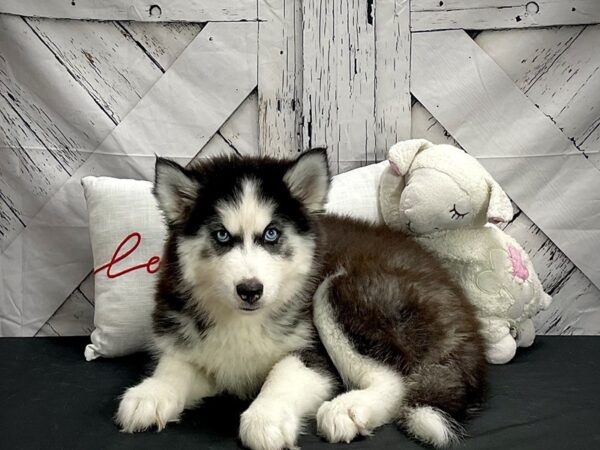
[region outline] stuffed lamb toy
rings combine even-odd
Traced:
[[[483,333],[488,343],[487,358],[490,363],[502,364],[512,360],[518,346],[526,347],[534,343],[535,331],[531,318],[551,303],[551,297],[545,293],[529,258],[517,242],[494,225],[512,219],[513,211],[509,198],[476,159],[457,148],[449,145],[435,145],[421,138],[398,143],[391,148],[389,154],[389,166],[381,176],[379,190],[380,211],[385,222],[390,227],[403,230],[416,236],[420,243],[437,255],[463,288],[468,298],[477,309],[483,325]]]

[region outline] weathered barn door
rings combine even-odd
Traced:
[[[85,211],[79,180],[83,175],[100,173],[118,177],[151,178],[154,152],[184,162],[218,152],[259,153],[289,156],[315,146],[327,146],[334,173],[384,159],[391,143],[412,137],[455,143],[480,159],[518,204],[516,219],[506,227],[530,253],[546,288],[556,298],[550,310],[537,317],[539,330],[549,333],[600,333],[600,157],[600,2],[589,0],[342,0],[172,0],[164,4],[135,1],[4,0],[0,4],[0,259],[0,335],[83,334],[90,330],[93,307],[90,254]]]

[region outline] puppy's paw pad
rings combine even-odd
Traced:
[[[368,425],[369,421],[368,412],[363,406],[354,404],[344,397],[340,397],[328,402],[323,403],[317,413],[317,426],[320,433],[327,440],[332,443],[339,442],[350,442],[359,435],[366,436],[372,434]]]
[[[267,405],[257,406],[252,405],[249,409],[242,414],[240,424],[240,438],[244,446],[252,450],[271,450],[296,449],[295,443],[299,430],[300,423],[299,419],[292,414],[281,408]]]
[[[165,383],[151,378],[144,381],[139,385],[127,390],[123,396],[118,409],[116,417],[116,422],[124,432],[133,432],[145,430],[153,426],[157,427],[159,431],[165,427],[167,422],[176,421],[183,409],[183,403],[177,395],[175,390]]]

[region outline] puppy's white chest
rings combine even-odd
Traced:
[[[238,321],[234,324],[218,324],[211,328],[191,356],[196,364],[201,367],[216,380],[217,386],[221,389],[241,397],[247,397],[257,393],[272,367],[287,354],[304,346],[308,339],[308,333],[296,333],[286,336],[273,333],[262,322],[251,320]]]

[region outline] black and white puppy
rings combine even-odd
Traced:
[[[303,422],[315,417],[320,434],[331,442],[347,442],[384,424],[396,421],[411,435],[434,446],[445,446],[457,438],[457,420],[480,402],[485,378],[484,346],[475,313],[460,290],[431,255],[402,233],[353,220],[321,214],[331,181],[325,151],[312,150],[291,161],[262,158],[219,158],[203,161],[188,169],[158,157],[154,192],[167,221],[169,230],[158,281],[154,319],[155,346],[158,362],[153,375],[125,392],[117,413],[117,421],[125,432],[140,431],[155,426],[161,429],[204,398],[225,392],[254,401],[241,417],[240,436],[244,445],[255,450],[274,450],[294,447]],[[345,392],[337,395],[341,380]]]

